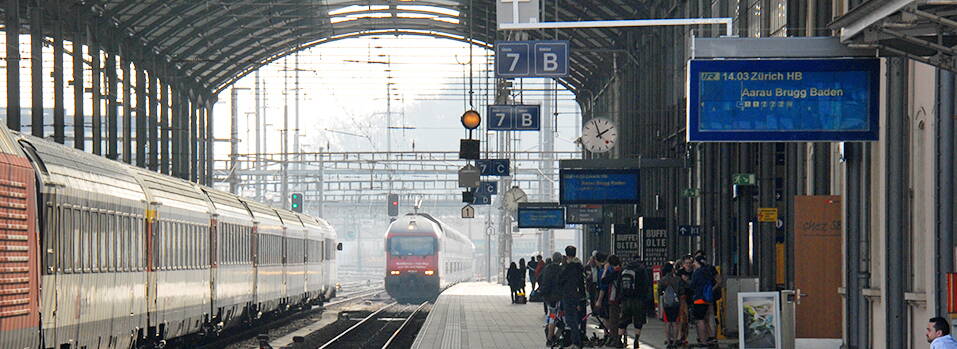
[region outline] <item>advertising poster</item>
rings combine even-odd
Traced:
[[[743,292],[738,294],[739,349],[777,349],[782,348],[780,329],[780,298],[778,292]]]

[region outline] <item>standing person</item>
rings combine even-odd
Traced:
[[[576,257],[577,249],[570,245],[565,248],[565,261],[560,273],[559,280],[561,287],[561,309],[564,313],[564,321],[569,330],[571,337],[572,348],[579,349],[582,347],[582,342],[580,326],[581,316],[583,309],[582,303],[585,296],[584,275],[584,268],[580,260]]]
[[[957,342],[950,333],[950,326],[946,319],[939,317],[935,317],[930,319],[927,327],[926,338],[929,344],[931,342],[930,349],[957,349]]]
[[[722,288],[723,282],[716,267],[708,263],[707,264],[706,256],[703,250],[698,250],[695,254],[695,260],[699,259],[703,261],[702,267],[705,268],[712,278],[713,284],[712,289],[714,301],[710,302],[707,315],[706,316],[706,323],[708,326],[708,342],[716,342],[717,330],[715,321],[715,304],[717,300],[721,299],[722,295]]]
[[[556,321],[558,320],[559,310],[559,303],[562,297],[559,281],[559,277],[561,272],[561,265],[562,255],[558,252],[554,252],[548,263],[544,266],[539,279],[539,290],[542,295],[547,317],[546,320],[547,332],[546,345],[551,347],[555,340]]]
[[[679,344],[678,338],[679,332],[679,322],[678,324],[679,313],[683,299],[682,295],[686,292],[687,284],[682,278],[678,276],[673,264],[667,262],[662,269],[662,278],[658,283],[659,297],[663,312],[663,320],[666,324],[666,344],[667,348],[676,348]]]
[[[619,279],[620,291],[622,298],[621,304],[622,314],[621,321],[617,327],[623,343],[622,348],[627,341],[627,329],[629,324],[633,324],[635,329],[634,346],[635,349],[640,347],[640,338],[643,327],[646,323],[649,309],[653,308],[653,287],[648,268],[641,261],[632,261],[621,271]]]
[[[606,338],[606,345],[623,349],[624,345],[619,335],[618,324],[621,313],[621,294],[618,288],[619,278],[622,269],[620,259],[615,255],[609,255],[605,264],[598,286],[599,292],[598,299],[595,306],[599,313],[604,325],[608,332]]]
[[[541,274],[543,271],[545,266],[547,265],[543,260],[541,255],[538,255],[537,258],[536,265],[534,269],[534,280],[538,283],[539,287],[541,287],[540,282],[540,278]],[[534,289],[534,284],[533,287]]]
[[[531,289],[533,292],[536,288],[536,279],[534,276],[534,272],[538,264],[536,260],[535,256],[531,256],[527,264],[527,268],[528,280],[531,285]]]
[[[598,284],[601,278],[604,267],[606,256],[596,250],[592,254],[586,267],[586,281],[585,281],[588,303],[592,309],[592,313],[600,318],[601,312],[596,305],[599,293]]]
[[[515,262],[511,262],[508,270],[506,275],[506,279],[510,288],[512,303],[515,303],[517,294],[518,286],[517,275],[519,272]]]
[[[519,261],[518,270],[519,272],[517,278],[518,282],[518,286],[522,294],[528,296],[525,292],[526,282],[526,276],[527,266],[523,257]]]
[[[688,344],[689,325],[691,316],[690,311],[692,304],[694,292],[690,287],[692,274],[694,269],[693,264],[693,257],[690,255],[684,255],[678,262],[676,267],[678,276],[684,281],[687,286],[684,293],[680,295],[682,301],[680,306],[678,318],[679,328],[678,345],[683,346]]]
[[[714,294],[714,275],[712,275],[710,269],[705,267],[706,263],[704,257],[700,257],[694,261],[695,270],[692,274],[691,287],[694,291],[693,303],[691,306],[691,319],[695,321],[699,345],[712,345],[716,343],[716,340],[710,336],[712,327],[708,320],[708,313],[710,305],[715,301]]]

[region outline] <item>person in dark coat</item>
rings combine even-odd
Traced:
[[[513,304],[516,300],[517,293],[518,287],[518,279],[519,270],[515,262],[511,262],[508,270],[506,275],[506,279],[508,284],[510,288],[511,297]]]
[[[526,281],[527,267],[524,258],[519,259],[518,269],[519,273],[516,278],[518,282],[517,284],[519,289],[520,289],[522,294],[527,294],[525,293]]]
[[[571,340],[572,348],[582,348],[582,340],[580,327],[585,298],[584,269],[581,260],[576,257],[577,251],[576,247],[570,245],[565,248],[565,262],[559,275],[561,294],[561,307],[564,312],[564,321],[571,334]]]

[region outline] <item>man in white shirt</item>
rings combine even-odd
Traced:
[[[931,349],[957,349],[957,341],[950,334],[950,326],[947,320],[941,317],[930,318],[927,328],[926,337]]]

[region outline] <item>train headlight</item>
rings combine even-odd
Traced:
[[[394,275],[400,275],[400,271],[396,270],[393,270],[389,272],[391,273],[389,274]]]
[[[424,273],[425,275],[430,276],[434,275],[434,270],[426,270]]]

